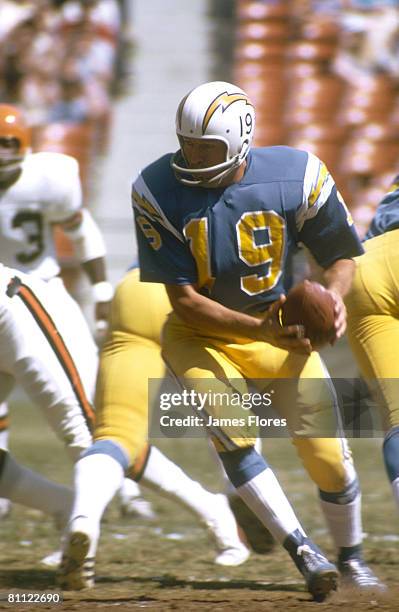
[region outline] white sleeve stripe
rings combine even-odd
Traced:
[[[182,242],[185,242],[182,235],[170,222],[149,189],[144,180],[141,173],[140,173],[133,185],[132,192],[132,204],[140,213],[146,216],[151,220],[160,224]],[[148,207],[143,207],[138,200],[134,197],[135,191],[140,199],[146,200]]]
[[[334,186],[334,182],[325,165],[312,153],[308,153],[308,160],[305,172],[303,187],[303,196],[302,203],[296,214],[296,223],[298,231],[301,230],[306,220],[310,219],[315,217],[320,209],[328,199]]]

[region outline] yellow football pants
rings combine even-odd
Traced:
[[[247,379],[261,392],[271,386],[285,399],[279,406],[273,406],[282,418],[286,418],[297,451],[306,469],[319,488],[327,492],[338,492],[343,490],[354,477],[354,470],[350,453],[345,440],[340,437],[316,437],[311,433],[323,431],[332,436],[337,431],[336,418],[334,412],[334,396],[320,356],[315,352],[308,356],[291,353],[262,342],[228,343],[220,339],[201,336],[196,330],[183,323],[175,314],[171,314],[165,326],[163,336],[163,355],[169,367],[186,388],[201,393],[224,394],[237,392],[248,393]],[[213,439],[218,450],[233,450],[240,447],[254,445],[255,430],[245,426],[232,428],[223,426],[212,430]],[[242,417],[242,407],[229,407],[229,417]],[[220,407],[207,405],[207,410],[212,416],[220,417]],[[293,380],[287,385],[288,378]]]
[[[362,375],[373,391],[381,409],[382,426],[385,432],[399,424],[399,255],[399,230],[395,230],[369,240],[364,244],[367,253],[356,259],[357,267],[352,289],[346,300],[348,315],[348,338]]]
[[[148,435],[148,378],[162,379],[165,374],[165,367],[161,357],[160,342],[160,332],[165,319],[171,308],[164,286],[139,282],[139,271],[135,269],[128,273],[117,287],[112,304],[110,327],[110,334],[101,352],[95,399],[96,415],[95,440],[110,439],[118,443],[127,452],[132,465],[146,447]]]

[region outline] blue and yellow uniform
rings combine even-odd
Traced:
[[[356,273],[351,291],[346,300],[348,315],[348,337],[362,375],[369,385],[377,399],[380,410],[382,428],[385,434],[384,449],[384,457],[389,477],[393,484],[394,494],[399,505],[399,366],[398,356],[399,336],[399,175],[378,207],[364,243],[365,254],[357,260]]]
[[[322,267],[327,267],[338,259],[359,255],[362,251],[347,209],[337,193],[333,180],[326,168],[317,158],[305,152],[286,147],[269,147],[249,152],[246,174],[241,181],[223,189],[188,188],[179,183],[170,167],[170,155],[166,155],[145,169],[134,184],[132,194],[136,217],[142,281],[177,284],[196,284],[204,294],[230,308],[251,314],[264,310],[267,305],[276,300],[284,289],[285,269],[288,256],[299,243],[305,244]]]
[[[399,369],[397,355],[399,340],[399,198],[399,177],[397,177],[389,191],[379,205],[364,242],[365,254],[356,260],[356,274],[351,291],[346,300],[348,315],[348,334],[351,346],[357,359],[362,374],[373,386],[378,385],[382,421],[382,425],[385,432],[399,425],[399,407],[397,399],[399,395]]]
[[[389,190],[377,207],[376,213],[365,236],[365,241],[393,230],[399,229],[399,175],[397,175],[393,181]]]
[[[248,155],[246,172],[239,182],[222,189],[207,189],[183,186],[176,178],[170,166],[171,155],[166,155],[144,169],[133,185],[132,195],[136,221],[142,281],[181,285],[192,284],[203,294],[229,308],[258,316],[284,291],[286,261],[299,243],[305,244],[321,266],[328,267],[338,259],[351,258],[363,252],[348,212],[325,165],[313,155],[287,147],[252,149]],[[311,437],[312,431],[336,432],[333,394],[324,365],[316,351],[309,356],[291,353],[267,343],[235,338],[227,342],[221,338],[202,334],[172,313],[168,318],[163,333],[163,354],[169,366],[177,377],[184,379],[184,385],[197,391],[209,390],[226,393],[236,390],[246,393],[248,380],[262,391],[273,380],[292,378],[298,383],[289,386],[284,404],[279,406],[279,413],[286,418],[297,449],[306,468],[321,490],[327,493],[342,492],[355,479],[349,453],[343,439],[330,437]],[[219,450],[232,450],[253,445],[254,431],[244,428],[215,427],[212,431]],[[309,379],[321,379],[317,401]],[[207,406],[212,415],[217,416],[217,407]]]
[[[390,480],[399,482],[399,382],[398,348],[399,340],[399,175],[394,180],[390,190],[381,201],[366,236],[364,246],[366,253],[357,260],[356,273],[351,292],[347,297],[346,304],[348,312],[348,335],[351,347],[356,358],[362,375],[368,383],[377,399],[380,410],[382,427],[385,434],[384,456]],[[399,489],[396,497],[399,504]]]

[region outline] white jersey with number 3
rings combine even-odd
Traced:
[[[0,190],[0,261],[7,266],[21,270],[27,273],[34,273],[46,280],[58,274],[60,268],[56,258],[52,224],[61,222],[71,217],[80,209],[82,201],[78,163],[74,158],[60,153],[41,152],[27,155],[23,163],[21,175],[16,182],[5,190]]]
[[[98,352],[85,319],[78,306],[66,291],[60,278],[44,281],[32,275],[26,275],[17,270],[0,265],[0,402],[5,401],[15,383],[23,388],[31,401],[40,407],[52,428],[65,444],[74,461],[91,442],[90,426],[93,419],[91,404],[93,398],[98,361]]]

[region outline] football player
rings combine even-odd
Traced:
[[[134,183],[132,191],[142,280],[165,284],[173,309],[163,331],[163,355],[170,369],[189,391],[229,394],[248,392],[248,378],[262,392],[272,385],[286,392],[285,402],[278,407],[281,416],[285,418],[300,459],[319,489],[321,504],[338,549],[338,568],[347,581],[360,588],[379,588],[380,583],[362,559],[359,485],[346,441],[335,433],[334,394],[324,365],[299,326],[281,327],[278,314],[284,301],[285,263],[290,252],[300,242],[306,245],[324,271],[324,284],[334,300],[336,339],[342,336],[347,325],[343,298],[350,286],[354,270],[353,258],[363,251],[346,208],[325,165],[312,154],[287,147],[250,148],[255,126],[254,108],[243,90],[226,82],[210,82],[195,88],[182,99],[177,110],[176,129],[181,149],[175,154],[167,154],[145,168]],[[210,432],[228,475],[239,494],[291,556],[316,599],[323,599],[336,585],[337,571],[306,535],[268,465],[254,448],[254,433],[248,426],[225,427],[216,425]],[[218,418],[216,406],[207,405],[207,416]],[[292,379],[291,385],[279,385],[278,379]],[[317,379],[317,394],[308,379]],[[239,406],[233,416],[243,416]]]
[[[30,400],[40,408],[49,424],[66,447],[72,460],[76,461],[81,453],[91,442],[90,424],[93,416],[90,400],[93,396],[98,357],[97,349],[86,322],[77,304],[72,299],[67,316],[59,304],[59,293],[54,283],[48,283],[32,275],[27,275],[0,264],[0,402],[4,402],[16,383],[22,387]],[[51,512],[54,507],[64,507],[64,514],[71,505],[72,493],[70,489],[47,483],[39,476],[19,466],[6,452],[2,451],[2,466],[0,482],[0,494],[6,499]]]
[[[89,446],[88,457],[76,464],[77,480],[88,462],[90,467],[94,457],[95,468],[73,507],[79,507],[80,522],[85,505],[100,519],[104,507],[101,500],[108,495],[109,488],[115,486],[114,492],[121,487],[123,478],[102,461],[97,448],[91,449],[93,421],[92,401],[97,371],[97,348],[77,304],[68,314],[68,321],[58,305],[58,295],[45,281],[6,267],[0,264],[0,389],[7,394],[15,382],[22,387],[32,402],[40,407],[50,425],[66,446],[73,461],[77,460]],[[115,331],[116,343],[105,350],[100,371],[99,405],[97,439],[122,438],[133,455],[138,447],[145,462],[139,467],[143,474],[142,481],[160,492],[178,499],[202,519],[213,535],[219,552],[215,562],[223,565],[236,565],[245,561],[250,554],[239,538],[236,524],[224,496],[211,494],[190,478],[156,448],[149,450],[146,445],[147,411],[147,379],[150,374],[157,378],[160,348],[147,337],[151,332],[151,324],[145,321],[148,314],[147,294],[140,299],[140,293],[135,290],[141,283],[129,282],[129,278],[121,287],[140,304],[141,317],[136,320],[139,337],[131,333],[125,326],[131,324],[126,316],[130,301],[125,302],[119,329]],[[3,487],[0,478],[0,493],[12,500],[23,494],[23,503],[37,508],[39,489],[42,494],[42,507],[46,509],[45,485],[37,479],[29,483],[29,478],[21,476],[14,463],[8,461],[6,478],[8,485]],[[64,586],[70,588],[81,588],[93,583],[93,567],[86,573],[87,563],[83,571],[68,571]],[[47,486],[49,492],[48,511],[52,512],[54,495],[57,501],[64,495],[64,510],[71,507],[71,492],[63,487],[58,491]],[[102,408],[102,384],[109,380],[104,401],[106,408]],[[131,358],[137,365],[136,376],[131,372]],[[120,304],[116,299],[114,309],[118,315]],[[114,476],[109,484],[108,473]],[[157,358],[153,367],[150,359]],[[35,487],[37,481],[41,488]]]
[[[398,300],[399,282],[399,178],[397,175],[390,190],[379,204],[364,242],[365,254],[356,260],[357,266],[352,288],[346,300],[348,312],[348,338],[362,375],[374,396],[380,409],[381,423],[384,434],[383,455],[394,498],[399,509],[399,367],[398,356],[399,334],[399,304]]]
[[[222,565],[239,565],[248,558],[249,552],[238,536],[236,523],[225,496],[211,493],[190,478],[155,447],[148,445],[149,404],[148,379],[164,379],[165,367],[161,357],[160,336],[163,323],[171,308],[166,293],[153,284],[139,282],[139,271],[134,269],[128,272],[117,288],[112,302],[110,322],[110,334],[102,348],[95,396],[96,420],[94,443],[76,464],[74,482],[75,496],[60,573],[59,585],[66,589],[88,588],[94,586],[94,562],[99,537],[101,516],[117,490],[124,474],[128,473],[141,483],[175,500],[193,512],[213,535],[218,551],[215,562]]]
[[[36,276],[46,281],[52,289],[52,296],[58,294],[58,307],[73,329],[73,323],[78,317],[75,302],[66,290],[59,275],[60,269],[56,256],[53,234],[54,226],[59,225],[73,243],[75,253],[92,284],[95,307],[95,316],[98,327],[103,329],[108,317],[109,305],[113,292],[112,285],[106,280],[104,259],[106,251],[102,235],[89,210],[82,207],[82,193],[77,160],[67,155],[50,152],[31,153],[30,130],[21,111],[13,106],[0,104],[0,261],[5,265]],[[137,514],[149,518],[153,516],[149,503],[141,497],[139,489],[134,482],[126,480],[120,493],[122,514]],[[0,416],[5,424],[7,416],[6,394],[3,393],[3,403],[0,407]],[[0,435],[0,448],[7,448],[7,430],[5,425]],[[78,325],[83,328],[82,320]]]
[[[112,294],[112,286],[106,282],[104,259],[105,247],[102,236],[90,212],[82,206],[82,198],[78,164],[74,158],[64,154],[49,152],[30,153],[30,131],[20,110],[12,106],[0,104],[0,210],[1,232],[0,261],[5,265],[37,276],[47,281],[58,277],[60,270],[56,257],[53,235],[54,226],[59,225],[73,243],[76,256],[81,263],[93,286],[94,299],[96,303],[96,320],[107,320],[109,304]],[[60,303],[65,308],[69,301],[68,293],[60,294]],[[58,282],[58,291],[62,291],[62,285]]]

